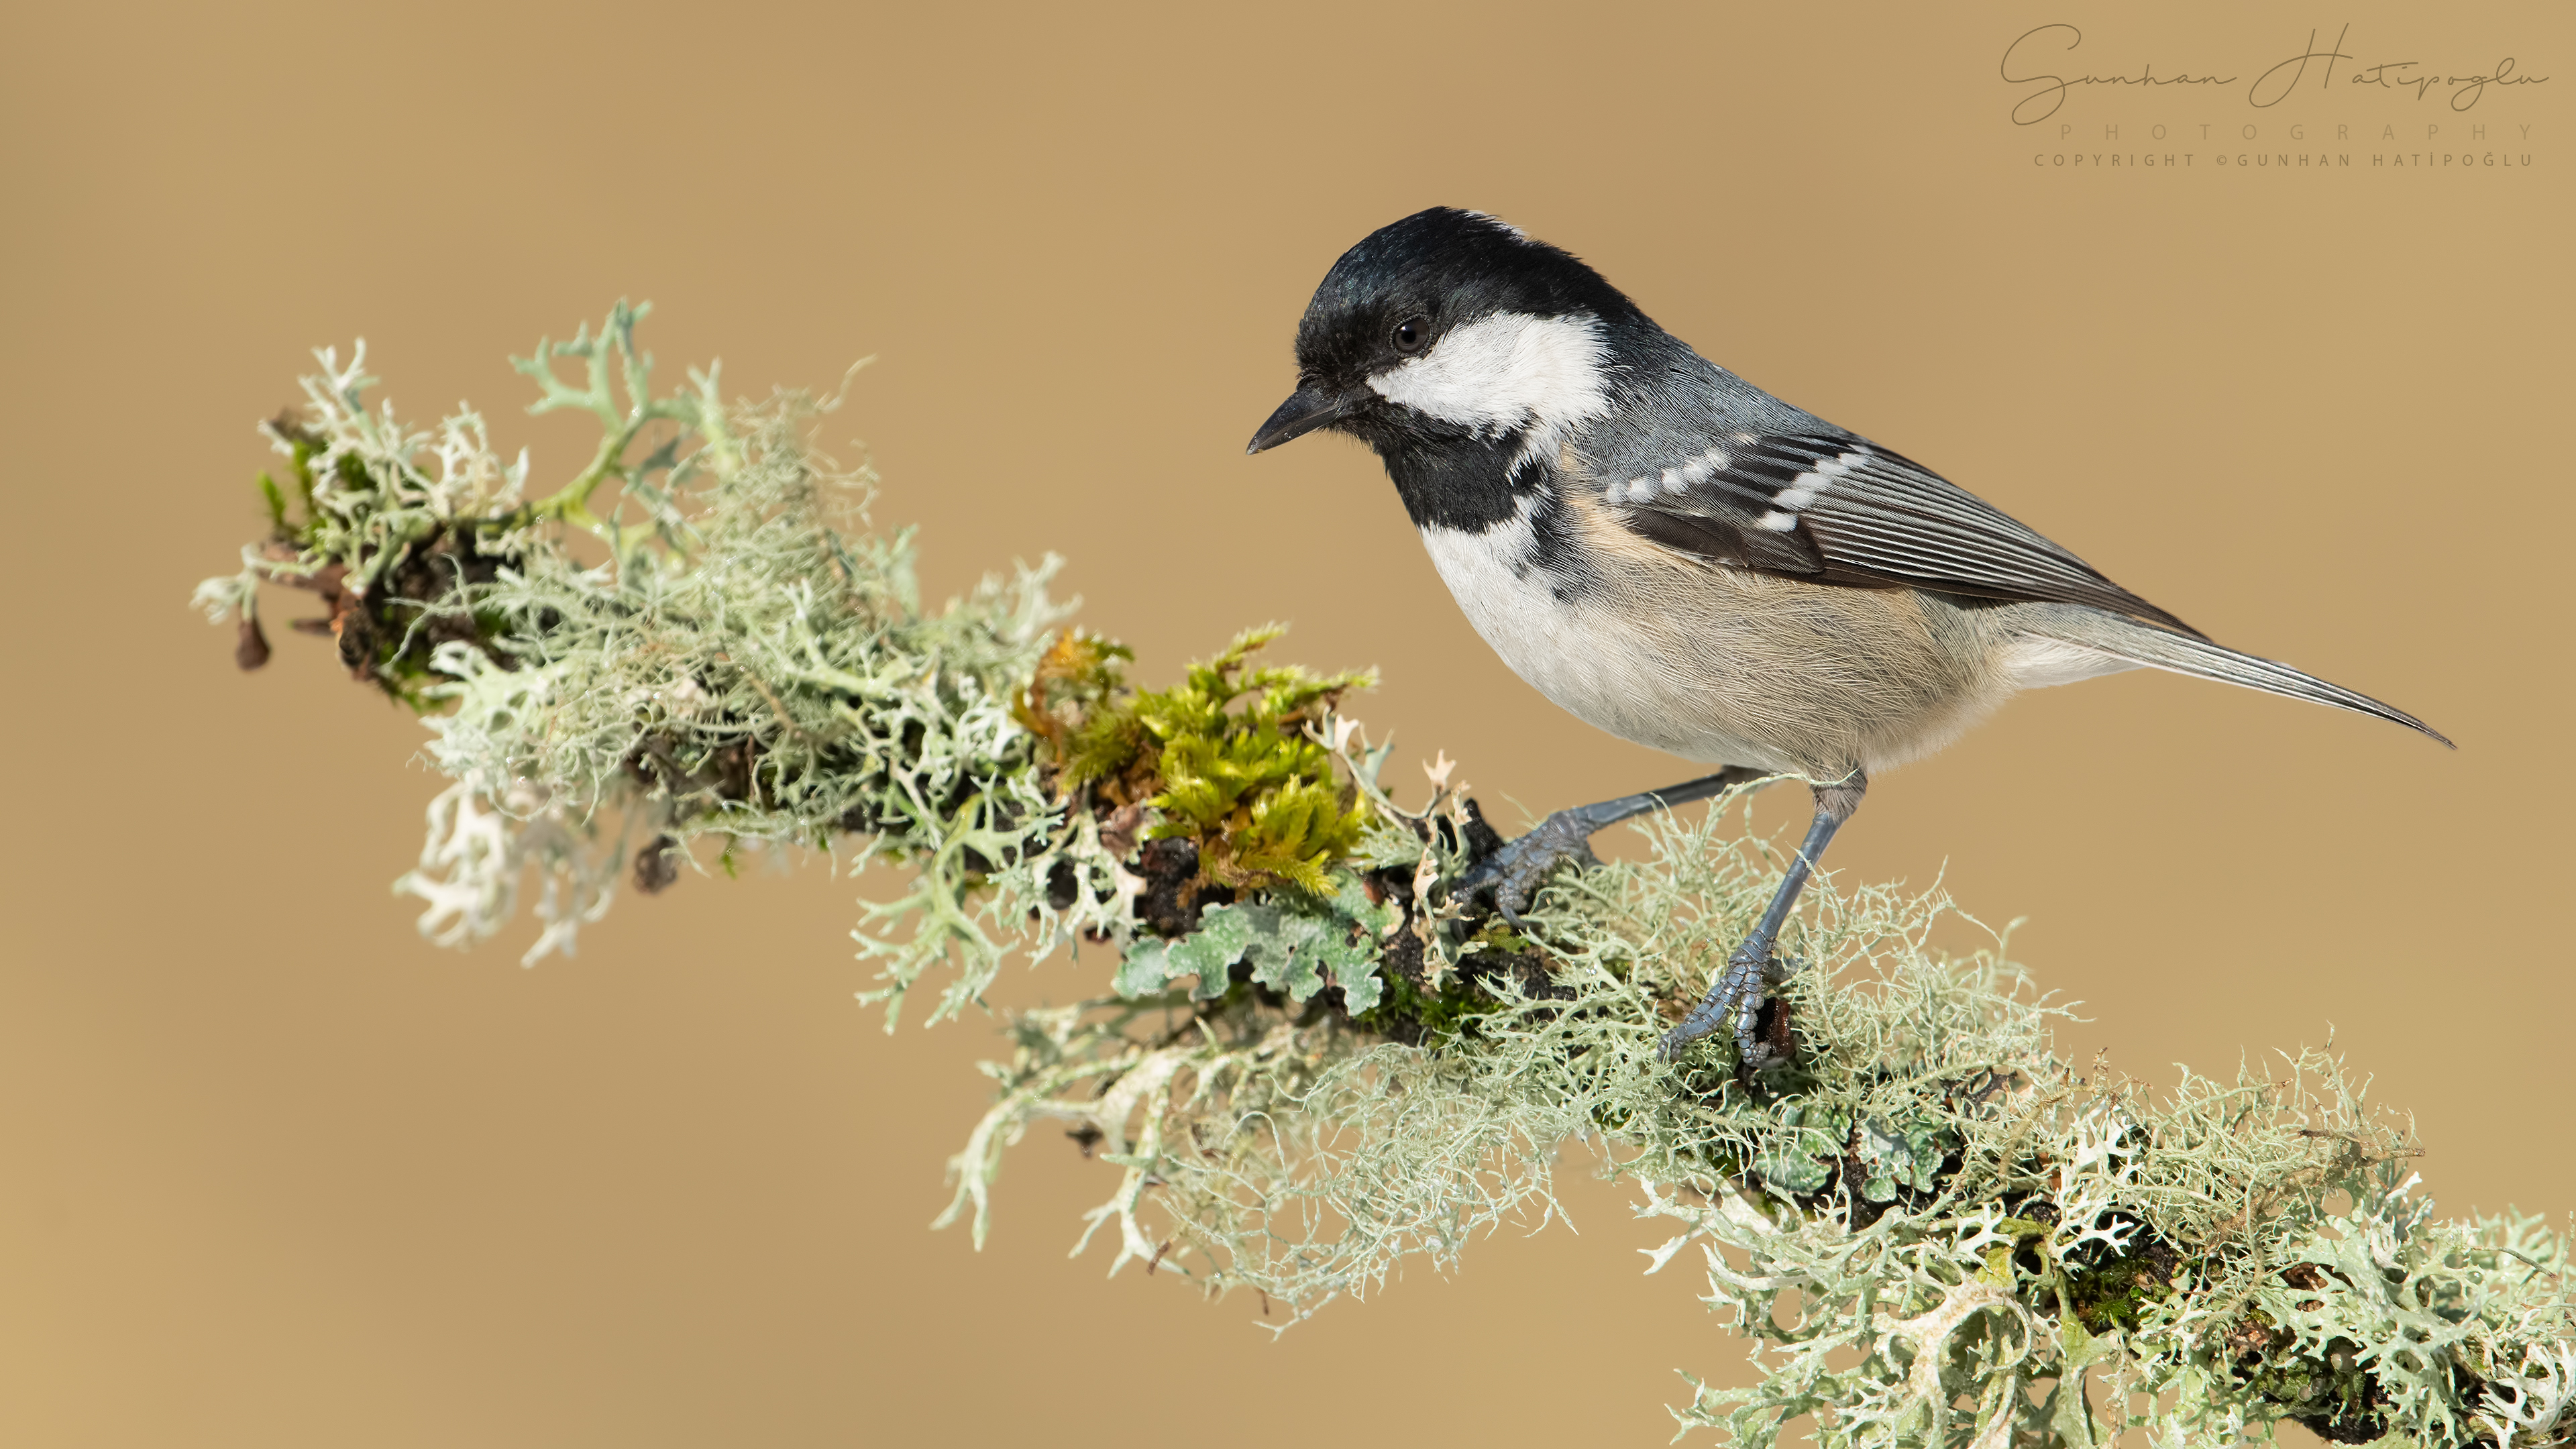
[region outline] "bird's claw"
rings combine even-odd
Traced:
[[[1470,868],[1460,879],[1454,894],[1462,901],[1489,894],[1497,911],[1515,929],[1523,925],[1521,914],[1550,873],[1567,864],[1588,867],[1599,863],[1587,842],[1592,829],[1573,811],[1562,811],[1549,815],[1539,825]]]
[[[1805,964],[1797,958],[1780,959],[1773,954],[1769,943],[1758,938],[1747,941],[1732,954],[1727,967],[1702,1001],[1659,1041],[1659,1054],[1664,1061],[1676,1061],[1692,1042],[1730,1025],[1738,1050],[1738,1075],[1743,1079],[1789,1060],[1793,1052],[1786,1003],[1774,1005],[1768,988],[1785,981]]]

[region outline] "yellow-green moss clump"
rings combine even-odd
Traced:
[[[1133,656],[1124,647],[1068,631],[1041,661],[1016,716],[1052,747],[1060,789],[1068,800],[1093,793],[1114,808],[1142,804],[1160,816],[1141,837],[1187,841],[1198,857],[1195,885],[1217,884],[1235,892],[1293,886],[1320,897],[1334,892],[1327,870],[1355,849],[1370,815],[1353,786],[1339,778],[1333,753],[1318,733],[1345,693],[1375,682],[1369,671],[1316,676],[1297,666],[1250,666],[1250,657],[1286,632],[1276,625],[1243,632],[1217,657],[1189,665],[1182,683],[1163,691],[1132,691],[1126,686],[1118,663]]]

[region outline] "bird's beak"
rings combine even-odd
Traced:
[[[1347,415],[1355,405],[1352,398],[1327,392],[1318,385],[1302,386],[1278,407],[1252,438],[1247,448],[1247,455],[1258,453],[1330,424]]]

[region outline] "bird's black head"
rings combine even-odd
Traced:
[[[1319,428],[1341,431],[1370,442],[1413,502],[1412,476],[1429,469],[1451,473],[1478,461],[1500,483],[1527,451],[1580,422],[1606,413],[1615,336],[1646,321],[1632,303],[1582,261],[1484,213],[1442,207],[1425,210],[1379,229],[1343,254],[1319,286],[1298,328],[1299,388],[1258,431],[1247,450],[1254,454]]]

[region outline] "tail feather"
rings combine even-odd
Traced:
[[[2129,662],[2367,714],[2412,728],[2450,748],[2457,748],[2451,740],[2421,720],[2390,705],[2277,662],[2241,653],[2202,638],[2092,609],[2063,605],[2033,606],[2019,623],[2021,632],[2079,646]]]

